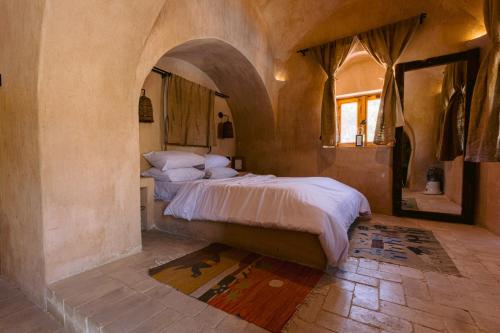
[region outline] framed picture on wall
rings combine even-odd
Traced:
[[[231,164],[232,168],[238,171],[245,171],[246,169],[245,161],[244,157],[237,156],[233,156],[231,160]]]

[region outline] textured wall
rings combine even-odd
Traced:
[[[39,291],[43,289],[44,280],[44,259],[42,215],[39,135],[38,100],[37,88],[38,80],[39,52],[42,20],[45,1],[29,0],[23,1],[0,1],[0,72],[2,76],[2,85],[0,91],[0,273],[19,284],[39,305],[43,300]]]
[[[500,236],[500,163],[481,163],[480,167],[479,184],[476,200],[476,223],[486,227]]]

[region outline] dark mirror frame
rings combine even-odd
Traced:
[[[474,208],[476,173],[476,164],[471,162],[464,162],[463,172],[462,193],[462,210],[461,215],[457,215],[445,213],[405,210],[401,209],[402,193],[402,176],[401,159],[403,151],[402,139],[403,133],[403,127],[396,128],[396,142],[393,152],[393,215],[400,216],[440,221],[474,224]],[[417,61],[401,63],[396,66],[396,80],[404,110],[404,79],[405,73],[409,71],[463,61],[467,61],[467,74],[464,137],[464,155],[466,148],[472,95],[478,71],[480,50],[477,48],[466,51]]]

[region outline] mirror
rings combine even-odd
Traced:
[[[404,127],[397,129],[397,141],[394,152],[394,200],[393,207],[396,215],[450,221],[472,223],[472,209],[474,178],[474,165],[464,161],[464,156],[469,116],[470,100],[477,71],[478,50],[470,50],[465,52],[397,65],[397,79],[402,102],[405,121]]]

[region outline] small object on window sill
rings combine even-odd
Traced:
[[[364,136],[361,134],[357,134],[356,137],[356,144],[355,142],[356,147],[363,147],[364,145]]]

